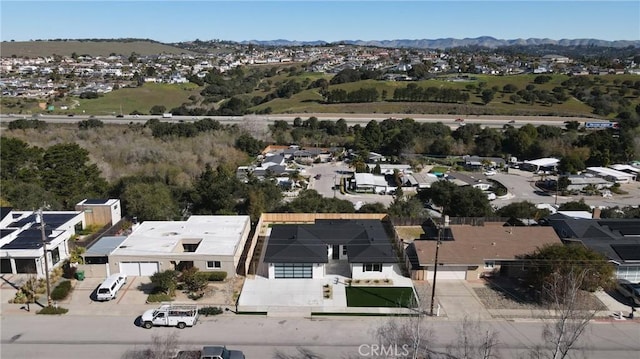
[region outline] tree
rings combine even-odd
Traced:
[[[528,266],[526,282],[541,293],[548,284],[554,284],[558,279],[574,277],[581,271],[585,271],[586,275],[581,275],[580,289],[594,291],[599,288],[607,288],[611,287],[614,274],[614,268],[603,255],[580,244],[554,244],[547,245],[521,257]],[[553,295],[560,295],[560,292]]]
[[[462,359],[481,359],[500,358],[497,354],[496,349],[499,343],[497,332],[483,325],[479,320],[475,320],[465,315],[457,331],[458,336],[454,342],[450,345],[447,351],[453,358]]]
[[[172,297],[177,287],[179,272],[174,270],[164,270],[166,271],[157,272],[153,274],[150,278],[151,283],[155,286],[156,289]]]
[[[152,341],[148,347],[141,350],[130,349],[125,352],[121,359],[161,359],[174,357],[179,348],[179,336],[175,333],[169,333],[164,336],[160,336],[156,334],[152,335]]]
[[[520,202],[515,202],[501,208],[497,210],[496,214],[501,217],[518,218],[533,218],[538,219],[547,217],[550,214],[548,210],[541,210],[536,207],[536,205],[528,201],[524,201]]]
[[[586,211],[591,212],[591,208],[589,205],[584,202],[584,198],[581,198],[580,201],[576,201],[566,202],[560,205],[559,210],[564,211]]]
[[[374,202],[376,203],[366,203],[360,207],[357,211],[357,213],[386,213],[387,209],[384,204],[379,202]]]
[[[151,107],[150,112],[151,115],[160,115],[166,112],[166,107],[162,105],[153,105],[155,106]]]
[[[174,220],[178,214],[178,208],[172,195],[170,188],[164,183],[157,181],[150,182],[136,181],[130,182],[126,179],[123,183],[122,190],[120,197],[123,206],[127,214],[132,217],[137,217],[140,221],[151,220]]]
[[[593,270],[581,266],[571,266],[569,270],[563,272],[555,270],[546,280],[541,291],[542,299],[546,304],[554,319],[544,325],[542,338],[547,345],[534,348],[531,353],[530,357],[537,358],[563,359],[569,357],[570,351],[574,349],[575,345],[586,329],[590,321],[595,317],[596,309],[590,307],[588,297],[582,290],[590,280],[593,275]]]
[[[494,91],[490,89],[487,89],[482,91],[481,96],[483,103],[486,105],[492,101],[494,97]]]
[[[45,151],[40,169],[40,173],[44,186],[45,190],[50,191],[56,194],[65,209],[70,209],[74,207],[76,203],[85,198],[98,198],[103,197],[106,193],[107,187],[107,183],[105,179],[101,177],[101,173],[97,166],[89,162],[89,152],[78,145],[74,143],[64,143],[51,146]]]

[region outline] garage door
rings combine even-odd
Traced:
[[[150,276],[159,271],[159,262],[120,262],[120,272],[125,274],[128,276]]]
[[[438,269],[436,276],[436,280],[466,280],[466,271],[448,270],[444,270]],[[430,281],[434,280],[433,279],[433,271],[427,271],[427,277],[423,279]]]

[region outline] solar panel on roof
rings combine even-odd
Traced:
[[[108,199],[86,199],[83,204],[87,205],[88,204],[106,204],[108,201]]]
[[[611,246],[621,259],[628,261],[636,261],[636,260],[640,261],[640,244],[612,244]]]

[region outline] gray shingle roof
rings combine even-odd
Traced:
[[[328,245],[346,245],[347,255],[349,263],[396,263],[396,258],[392,246],[382,224],[379,220],[318,220],[313,224],[280,224],[272,226],[272,230],[267,244],[264,261],[268,263],[328,263]]]

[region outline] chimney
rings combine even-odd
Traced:
[[[597,207],[593,209],[592,218],[593,219],[600,219],[601,213],[601,209]]]

